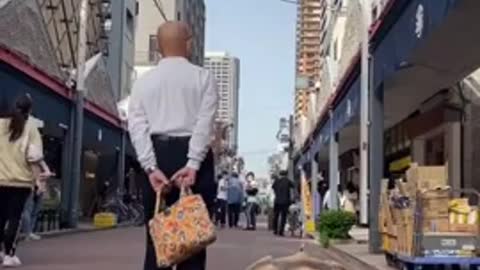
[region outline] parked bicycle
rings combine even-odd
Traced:
[[[101,211],[110,212],[116,214],[118,223],[128,223],[138,225],[143,225],[144,221],[143,206],[138,201],[128,194],[122,195],[117,192],[117,193],[108,199],[106,201],[101,207]]]

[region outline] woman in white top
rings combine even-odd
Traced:
[[[258,212],[258,200],[257,196],[258,192],[258,185],[255,179],[255,176],[253,172],[249,172],[246,177],[247,184],[246,191],[247,196],[246,203],[246,208],[245,212],[247,220],[247,230],[256,230],[256,216]]]
[[[220,223],[221,227],[224,228],[226,224],[226,218],[228,202],[227,203],[228,195],[228,186],[227,173],[223,172],[219,177],[218,184],[216,201],[217,201],[216,221],[217,225]]]

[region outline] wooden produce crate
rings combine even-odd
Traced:
[[[407,223],[402,226],[398,226],[397,229],[397,253],[406,256],[413,256],[414,250],[414,228],[413,223]]]

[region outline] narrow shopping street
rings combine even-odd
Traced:
[[[82,269],[95,270],[130,270],[141,269],[144,248],[143,244],[144,230],[140,228],[129,228],[91,233],[86,233],[62,236],[57,238],[43,240],[36,242],[23,243],[18,252],[25,265],[22,269],[29,270],[78,270]],[[302,242],[298,239],[276,238],[264,229],[254,232],[249,232],[238,230],[225,230],[219,231],[219,237],[217,242],[210,250],[208,264],[208,270],[243,270],[250,264],[258,259],[268,255],[276,257],[287,256],[296,252],[300,247]],[[323,259],[332,259],[343,263],[347,269],[363,270],[364,266],[349,258],[341,258],[333,252],[320,249],[317,245],[310,242],[305,246],[308,253]]]

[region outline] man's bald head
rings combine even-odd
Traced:
[[[163,57],[167,57],[178,56],[188,58],[191,52],[191,44],[192,34],[190,29],[186,23],[180,22],[166,22],[159,27],[157,33],[158,47],[160,52]]]

